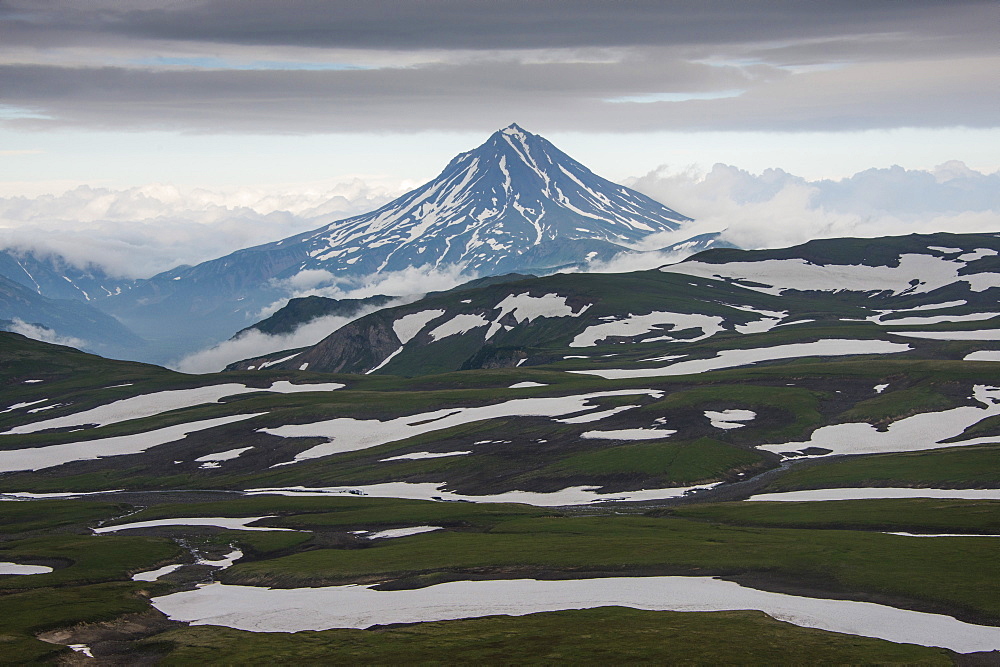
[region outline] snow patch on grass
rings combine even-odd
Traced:
[[[148,582],[155,581],[161,577],[183,567],[184,564],[173,564],[171,565],[167,565],[157,569],[136,573],[132,575],[131,579],[134,581],[144,581]]]
[[[255,526],[249,526],[254,522],[269,518],[274,518],[275,515],[237,518],[217,517],[178,517],[136,522],[102,527],[93,529],[94,534],[100,534],[134,529],[153,528],[167,526],[207,526],[233,530],[256,531],[291,531],[293,529]]]
[[[252,632],[294,632],[340,628],[366,628],[376,624],[428,622],[495,615],[517,616],[540,612],[612,606],[623,606],[645,610],[712,611],[759,609],[777,619],[805,627],[927,646],[941,646],[962,653],[1000,649],[1000,627],[972,625],[943,615],[905,610],[867,602],[802,597],[747,588],[733,582],[706,577],[654,576],[542,581],[530,579],[450,582],[413,590],[377,591],[368,586],[355,585],[290,589],[275,589],[214,583],[193,590],[152,598],[152,605],[175,621],[224,626]]]
[[[517,295],[508,295],[494,307],[501,312],[495,317],[485,335],[485,339],[489,339],[502,327],[500,321],[510,314],[517,323],[531,322],[538,318],[578,317],[590,308],[592,304],[587,304],[576,312],[566,303],[566,298],[552,292],[541,297],[534,297],[527,292]]]
[[[384,462],[404,460],[415,460],[439,458],[472,454],[471,450],[465,451],[439,452],[416,452],[395,456],[378,460]]]
[[[609,417],[624,411],[639,407],[637,404],[630,406],[619,406],[604,411],[594,412],[579,416],[560,419],[556,419],[557,422],[568,424],[573,424],[588,423],[602,420]]]
[[[964,446],[996,442],[996,437],[985,437],[947,443],[941,442],[959,436],[967,429],[983,419],[1000,414],[1000,389],[976,384],[973,395],[984,407],[965,406],[944,411],[918,414],[894,422],[884,431],[880,431],[870,424],[857,422],[825,426],[815,430],[808,441],[761,445],[759,449],[790,456],[800,456],[799,452],[811,447],[824,449],[833,454],[858,454],[917,451],[947,447]]]
[[[855,500],[860,499],[926,498],[976,500],[1000,500],[1000,489],[945,489],[880,487],[878,488],[833,488],[758,494],[750,497],[746,501],[782,502]]]
[[[142,433],[42,447],[12,450],[6,450],[0,458],[0,472],[9,472],[27,470],[37,470],[56,466],[75,461],[93,460],[106,457],[141,453],[153,447],[182,439],[191,433],[260,416],[267,413],[251,413],[197,421],[189,423],[176,425]]]
[[[990,330],[959,331],[907,332],[893,332],[894,335],[916,338],[935,340],[970,340],[993,341],[1000,340],[1000,329],[992,329]]]
[[[647,389],[629,389],[572,396],[516,399],[497,404],[477,407],[456,407],[394,418],[386,421],[337,418],[318,422],[259,429],[265,433],[285,438],[302,437],[327,437],[329,441],[301,452],[284,465],[326,456],[365,449],[464,424],[503,417],[520,416],[554,417],[576,413],[592,408],[590,401],[602,397],[644,395],[658,398],[663,396],[662,391]]]
[[[785,290],[814,291],[858,291],[865,292],[890,290],[897,295],[904,292],[916,294],[929,292],[957,282],[966,282],[973,291],[983,291],[1000,284],[1000,274],[992,273],[958,274],[971,260],[949,260],[933,255],[908,253],[900,256],[897,267],[837,264],[817,265],[800,258],[717,264],[694,261],[661,267],[661,271],[708,278],[734,279],[744,288],[778,296]],[[973,257],[971,253],[962,257]]]
[[[411,527],[390,529],[369,533],[363,535],[364,539],[374,540],[377,539],[389,539],[403,537],[435,531],[444,529],[439,526],[415,526]]]
[[[691,374],[755,364],[760,362],[814,356],[842,356],[872,354],[886,354],[903,352],[911,349],[909,345],[878,340],[825,339],[814,342],[780,345],[771,347],[727,350],[720,351],[716,357],[708,359],[694,359],[680,362],[661,368],[637,369],[577,370],[567,371],[571,373],[596,375],[608,379],[655,377]]]
[[[463,334],[473,329],[490,324],[490,321],[481,315],[475,314],[459,314],[432,330],[428,334],[435,342],[450,336]]]
[[[0,562],[0,575],[25,575],[42,574],[52,572],[53,568],[48,566],[34,565],[26,565],[9,562]]]
[[[746,425],[740,422],[750,421],[756,418],[756,412],[749,410],[731,409],[720,411],[704,411],[705,417],[709,419],[712,426],[718,428],[725,430],[739,428]]]
[[[660,328],[670,326],[674,332],[695,328],[701,329],[702,334],[696,337],[679,339],[669,336],[654,339],[659,340],[693,342],[707,338],[723,330],[722,325],[724,318],[717,316],[664,312],[655,312],[643,315],[634,315],[618,320],[590,326],[574,338],[568,347],[591,347],[612,336],[631,337],[655,331]]]
[[[504,503],[520,503],[543,507],[583,505],[599,502],[626,501],[646,501],[682,497],[706,489],[714,488],[718,483],[681,487],[674,487],[612,493],[597,493],[598,486],[578,486],[547,493],[516,490],[493,495],[462,495],[444,489],[446,482],[413,483],[405,482],[390,482],[378,484],[349,487],[283,487],[248,489],[246,495],[323,496],[359,496],[441,501],[449,502]]]
[[[444,314],[444,310],[436,309],[438,310],[427,310],[409,314],[395,320],[392,326],[395,333],[400,342],[404,345],[414,337],[432,320]]]
[[[664,429],[652,429],[630,428],[632,429],[602,430],[587,431],[581,434],[580,438],[591,439],[634,440],[650,440],[663,438],[667,438],[676,433],[676,430]]]
[[[995,362],[1000,361],[1000,350],[984,350],[970,353],[963,358],[963,360],[970,361],[993,361]]]
[[[34,433],[46,429],[91,425],[102,426],[153,416],[179,409],[220,402],[223,398],[256,392],[292,393],[318,391],[331,391],[345,387],[340,383],[296,384],[286,381],[276,381],[268,388],[256,388],[236,383],[217,384],[187,389],[161,391],[123,399],[85,411],[16,427],[0,433],[2,435]]]
[[[245,452],[254,448],[253,447],[247,447],[228,450],[221,452],[209,454],[194,459],[195,462],[220,462],[235,459]]]

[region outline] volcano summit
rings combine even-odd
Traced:
[[[112,313],[142,336],[179,352],[222,340],[257,320],[262,309],[289,296],[285,282],[302,273],[329,283],[415,267],[459,272],[472,278],[515,272],[546,272],[591,261],[611,259],[655,233],[677,231],[689,218],[636,191],[601,178],[543,138],[513,124],[494,133],[484,144],[453,159],[437,178],[370,213],[336,221],[309,232],[240,251],[194,266],[179,267],[139,282],[129,290],[100,300],[96,305]],[[179,333],[177,322],[197,321],[190,334]],[[704,242],[692,244],[691,252],[708,246]]]

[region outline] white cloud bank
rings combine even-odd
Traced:
[[[182,264],[194,264],[244,248],[311,230],[333,221],[374,210],[403,192],[410,184],[358,179],[341,183],[290,184],[223,191],[191,190],[156,184],[123,190],[82,186],[58,194],[0,197],[0,246],[59,253],[77,266],[95,265],[113,276],[146,277]],[[744,248],[782,247],[824,237],[888,235],[940,231],[967,232],[1000,230],[1000,172],[988,174],[973,170],[955,160],[930,170],[870,169],[841,180],[810,181],[776,168],[755,174],[720,163],[708,170],[664,166],[625,183],[696,220],[678,232],[650,237],[640,249],[650,251],[698,233],[726,230],[724,238]],[[413,292],[412,279],[429,277],[401,275],[350,285],[334,284],[327,275],[300,275],[289,285],[295,293],[354,298],[377,293],[404,294]],[[647,268],[675,258],[646,255],[594,269],[603,271]],[[444,280],[419,290],[445,289]]]
[[[291,333],[284,335],[269,335],[256,330],[249,331],[236,337],[190,355],[177,362],[175,369],[187,373],[208,373],[220,371],[227,365],[234,362],[279,351],[300,348],[314,345],[333,332],[357,318],[377,309],[372,308],[359,311],[354,317],[332,316],[318,318],[304,324]]]
[[[325,270],[310,269],[302,271],[288,279],[275,282],[275,286],[286,290],[292,297],[319,296],[338,299],[360,299],[377,295],[404,296],[435,291],[444,291],[475,279],[476,275],[462,272],[463,266],[456,264],[439,266],[429,265],[410,267],[396,271],[387,271],[360,276],[337,276]]]
[[[86,341],[72,336],[64,336],[59,334],[53,330],[45,327],[25,322],[19,318],[15,318],[9,327],[9,331],[20,334],[26,337],[43,342],[59,345],[77,348],[84,348],[88,345]]]
[[[406,184],[358,180],[341,183],[314,183],[214,191],[201,189],[185,190],[173,186],[156,184],[122,190],[82,186],[57,194],[0,197],[0,247],[62,255],[73,265],[83,269],[93,264],[113,276],[144,278],[183,264],[195,264],[225,255],[239,249],[270,242],[378,208],[405,190]]]
[[[686,235],[725,230],[723,238],[743,248],[773,248],[799,244],[816,238],[861,237],[938,232],[979,232],[1000,231],[1000,172],[985,175],[958,161],[950,161],[930,170],[906,170],[897,166],[860,172],[846,179],[809,181],[779,169],[770,169],[756,175],[729,165],[717,164],[707,173],[696,168],[672,169],[666,165],[641,177],[627,180],[626,184],[696,219],[685,231]],[[649,250],[680,240],[677,233],[649,237],[644,245]]]
[[[337,299],[360,299],[377,295],[399,296],[381,308],[406,304],[423,297],[427,292],[448,290],[474,278],[461,272],[461,267],[456,264],[443,267],[412,267],[402,270],[349,278],[341,278],[322,270],[306,270],[277,285],[288,290],[291,299],[314,295]],[[203,373],[216,372],[233,362],[286,350],[314,345],[341,327],[380,308],[370,307],[360,310],[351,316],[328,316],[318,318],[301,325],[290,334],[270,335],[254,330],[185,357],[173,365],[177,370],[190,373]],[[271,315],[287,303],[287,299],[283,299],[265,308],[258,316],[263,319]]]

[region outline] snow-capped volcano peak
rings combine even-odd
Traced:
[[[502,134],[518,138],[523,141],[526,137],[526,134],[522,128],[515,123],[511,123],[510,125],[498,131]]]
[[[561,264],[612,254],[652,233],[674,230],[688,218],[639,193],[599,177],[541,137],[513,124],[496,132],[480,147],[454,157],[438,177],[372,213],[340,221],[290,241],[310,243],[310,261],[301,268],[323,268],[336,273],[351,274],[426,265],[459,265],[471,273],[489,273]]]
[[[155,338],[181,317],[197,316],[206,341],[226,337],[256,320],[260,310],[288,295],[284,285],[314,284],[336,278],[350,278],[413,268],[458,271],[470,277],[519,272],[535,272],[615,257],[653,233],[676,230],[688,218],[637,192],[603,179],[538,135],[513,124],[493,133],[481,146],[456,156],[436,178],[370,213],[333,222],[318,229],[272,243],[245,249],[193,267],[180,267],[142,282],[125,295],[109,300],[109,309],[143,328],[140,333]],[[133,315],[140,310],[147,314],[141,321]]]

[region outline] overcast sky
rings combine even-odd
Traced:
[[[489,133],[512,122],[546,136],[599,173],[618,181],[662,166],[730,164],[754,171],[777,166],[809,178],[840,178],[869,167],[929,168],[952,159],[989,174],[1000,167],[1000,57],[997,37],[1000,3],[955,0],[763,1],[427,0],[7,0],[0,3],[0,195],[36,194],[82,183],[125,188],[154,182],[216,187],[328,181],[417,182],[434,176],[453,154],[479,145]]]

